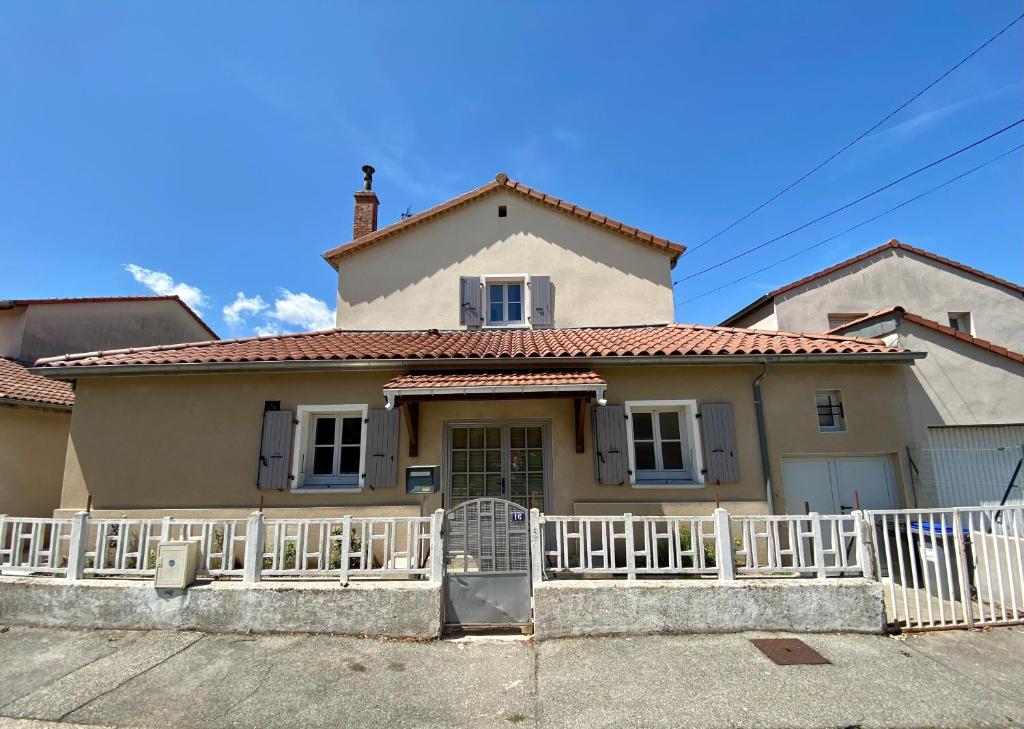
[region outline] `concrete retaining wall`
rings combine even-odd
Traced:
[[[754,630],[772,630],[796,632],[842,632],[881,633],[884,625],[883,593],[880,583],[857,578],[824,580],[800,579],[763,579],[730,581],[677,580],[667,581],[555,580],[535,586],[535,636],[540,639],[584,636],[727,632]]]
[[[100,580],[71,583],[59,578],[25,577],[0,577],[0,623],[86,628],[131,629],[191,629],[215,632],[302,632],[435,639],[441,631],[441,585],[427,582],[382,582],[351,583],[347,588],[335,583],[261,583],[249,586],[238,582],[212,582],[195,585],[184,591],[155,590],[150,581]]]

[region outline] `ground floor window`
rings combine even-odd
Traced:
[[[548,465],[545,427],[543,423],[486,423],[482,424],[450,424],[448,435],[448,509],[467,500],[484,497],[494,497],[508,499],[527,508],[537,508],[544,512]]]
[[[701,482],[694,469],[695,453],[699,445],[696,421],[696,402],[692,400],[679,401],[635,401],[626,403],[626,411],[629,422],[627,429],[631,478],[634,486],[655,486],[692,485]]]
[[[299,406],[297,416],[299,422],[296,431],[296,469],[294,487],[308,489],[360,489],[366,431],[366,406],[327,405],[323,406]]]

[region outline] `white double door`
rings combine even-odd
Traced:
[[[886,456],[795,456],[783,458],[782,465],[786,512],[792,514],[804,514],[806,509],[823,514],[848,513],[856,507],[858,497],[861,510],[897,508],[896,490],[890,458]]]

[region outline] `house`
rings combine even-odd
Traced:
[[[215,338],[215,333],[175,295],[64,299],[0,300],[0,513],[23,516],[50,516],[59,505],[74,394],[70,384],[33,375],[25,367],[39,358],[67,352],[106,349]]]
[[[550,514],[709,514],[718,501],[737,514],[816,508],[832,512],[854,504],[894,506],[904,501],[905,479],[898,457],[910,437],[903,372],[919,355],[876,339],[830,334],[799,334],[673,323],[671,270],[685,247],[517,182],[504,176],[412,217],[378,229],[378,200],[368,165],[363,189],[355,193],[353,239],[323,254],[337,274],[337,330],[74,354],[41,359],[33,371],[49,379],[75,382],[76,392],[60,513],[91,506],[99,514],[241,517],[260,506],[268,516],[421,515],[481,496],[499,496]],[[788,492],[782,484],[785,462],[819,475],[815,494]],[[834,404],[826,413],[817,405],[824,394]]]
[[[724,325],[863,336],[882,339],[891,345],[927,354],[915,367],[904,369],[913,441],[922,449],[914,468],[927,471],[922,480],[940,506],[1000,499],[1018,461],[1024,435],[1024,287],[925,250],[893,240],[884,245],[772,291],[725,320]],[[960,490],[968,489],[958,498],[942,491],[955,482]]]

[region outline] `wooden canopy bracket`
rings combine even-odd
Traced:
[[[403,412],[407,430],[409,442],[408,453],[409,457],[418,457],[418,451],[419,410],[419,401],[407,401],[402,403],[401,408]]]
[[[573,409],[575,440],[575,448],[577,453],[585,453],[585,429],[587,405],[590,398],[584,398],[578,397],[573,399]]]

